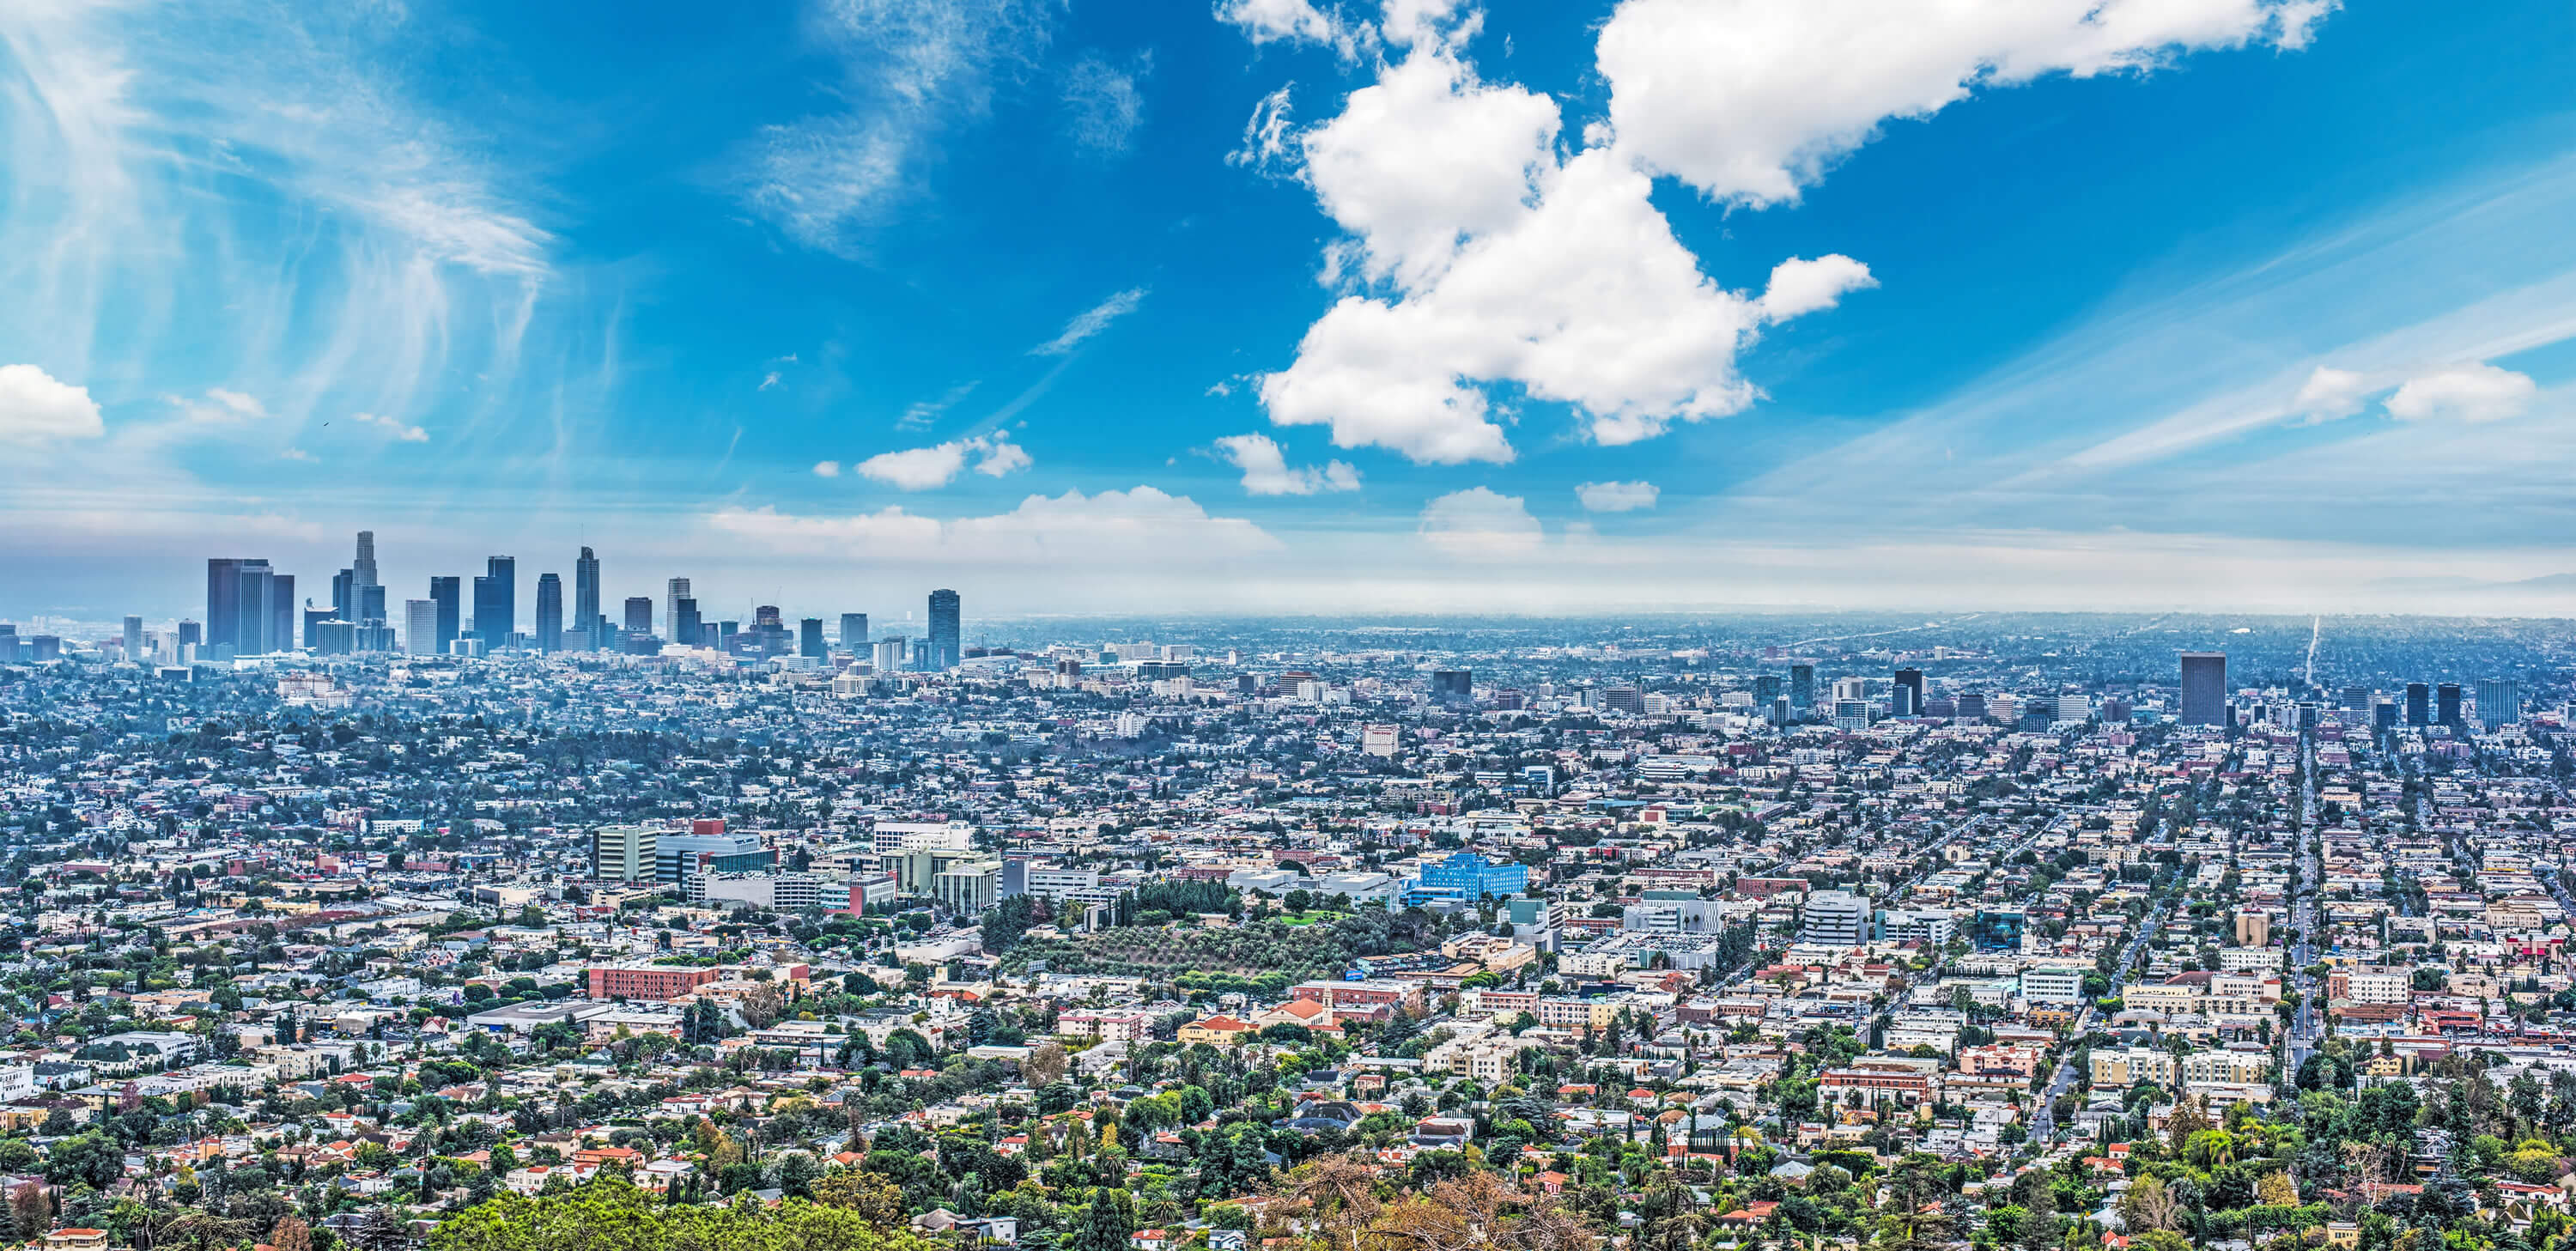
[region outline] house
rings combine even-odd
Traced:
[[[1132,1251],[1165,1251],[1173,1245],[1174,1240],[1168,1230],[1157,1228],[1140,1230],[1132,1235],[1129,1240]]]
[[[1219,1046],[1233,1046],[1254,1033],[1254,1027],[1246,1022],[1229,1016],[1217,1015],[1183,1025],[1177,1033],[1178,1041],[1185,1045],[1203,1043]]]
[[[109,1246],[110,1236],[106,1230],[74,1227],[54,1230],[43,1237],[44,1251],[102,1251]]]

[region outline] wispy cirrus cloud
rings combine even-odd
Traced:
[[[843,108],[762,127],[735,155],[732,187],[744,205],[801,246],[846,257],[858,255],[867,229],[917,190],[919,177],[935,158],[937,137],[949,128],[985,116],[996,82],[1026,72],[1049,43],[1057,6],[1044,0],[819,0],[809,8],[805,25],[814,47],[832,64],[830,88],[847,102]]]
[[[1112,156],[1125,152],[1144,121],[1145,109],[1141,81],[1151,71],[1151,56],[1141,58],[1133,68],[1121,68],[1096,54],[1083,57],[1067,72],[1063,93],[1067,132],[1078,148],[1093,155]]]
[[[1056,337],[1031,349],[1029,354],[1041,356],[1064,356],[1104,331],[1115,321],[1135,311],[1147,294],[1146,288],[1136,287],[1117,292],[1072,318]]]

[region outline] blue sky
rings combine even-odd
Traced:
[[[617,596],[689,574],[705,598],[898,613],[941,584],[988,611],[1690,607],[1758,604],[2566,611],[2510,581],[2569,571],[2576,379],[2576,13],[2564,5],[2142,0],[1925,5],[1738,0],[1059,3],[1054,0],[855,0],[739,7],[35,4],[0,11],[0,477],[11,554],[0,614],[185,612],[208,554],[267,555],[320,581],[371,526],[398,599],[497,550],[566,573],[575,544],[599,547]]]

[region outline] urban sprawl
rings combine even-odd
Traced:
[[[2576,976],[2571,976],[2570,646],[2562,623],[2375,618],[1784,614],[1593,621],[968,620],[958,592],[930,591],[919,638],[858,613],[717,619],[675,578],[609,612],[590,548],[522,614],[508,557],[390,610],[369,535],[321,605],[263,560],[210,560],[203,619],[0,626],[1,1179],[15,1238],[48,1250],[689,1251],[1015,1245],[1047,1251],[1756,1251],[1760,1248],[2549,1251],[2568,1238],[2576,1175]]]

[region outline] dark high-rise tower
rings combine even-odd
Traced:
[[[2435,712],[2438,723],[2456,729],[2462,726],[2462,687],[2457,683],[2440,683],[2435,692]]]
[[[669,623],[670,631],[669,641],[690,647],[703,646],[703,626],[697,600],[693,597],[683,596],[673,601],[673,614]]]
[[[864,613],[843,613],[840,617],[840,646],[844,650],[863,655],[868,643],[869,617]]]
[[[962,662],[961,601],[957,592],[949,588],[932,591],[928,600],[928,667],[935,672],[954,668]]]
[[[1911,668],[1900,668],[1894,671],[1891,693],[1891,715],[1897,717],[1918,717],[1924,715],[1925,682],[1922,670]]]
[[[1472,703],[1472,670],[1436,670],[1432,673],[1430,694],[1434,702],[1446,705],[1463,705]]]
[[[2226,715],[2226,654],[2222,652],[2186,652],[2180,654],[2180,695],[2179,720],[2181,724],[2217,726],[2224,723]]]
[[[1790,665],[1790,700],[1793,709],[1803,711],[1813,707],[1815,691],[1814,666],[1810,662]]]
[[[820,618],[800,618],[799,635],[799,656],[820,659],[827,655],[823,631],[824,620]]]
[[[636,636],[648,636],[652,635],[653,602],[648,596],[632,596],[624,601],[624,632]]]
[[[509,646],[515,626],[515,559],[507,556],[494,556],[487,559],[487,574],[474,580],[474,633],[490,651]]]
[[[536,644],[539,652],[550,653],[562,651],[563,615],[562,583],[559,575],[550,572],[541,575],[536,588]]]
[[[449,653],[451,644],[461,637],[461,576],[438,576],[430,579],[430,598],[435,607],[435,624],[434,653],[442,655]]]
[[[205,645],[208,649],[227,648],[236,656],[258,655],[292,649],[295,637],[294,579],[291,575],[275,574],[266,559],[214,558],[208,561],[208,611]]]
[[[576,562],[574,592],[573,629],[586,633],[587,641],[584,646],[595,649],[599,646],[605,622],[602,609],[599,562],[590,547],[583,546]]]
[[[2424,682],[2411,682],[2406,685],[2404,722],[2409,726],[2422,727],[2430,724],[2430,687]]]

